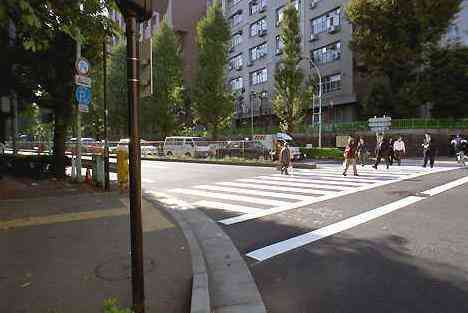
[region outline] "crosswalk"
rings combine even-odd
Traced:
[[[295,209],[319,202],[382,186],[432,173],[444,171],[452,169],[443,167],[428,169],[412,166],[393,167],[388,170],[384,169],[375,170],[371,168],[359,168],[359,176],[342,176],[342,167],[331,165],[317,169],[295,169],[292,175],[283,175],[272,169],[272,174],[206,184],[196,185],[186,188],[171,189],[167,192],[176,196],[188,198],[191,204],[202,209],[218,210],[227,212],[235,216],[217,221],[226,225],[231,225],[286,211]]]

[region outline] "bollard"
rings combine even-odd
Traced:
[[[96,155],[96,171],[95,173],[97,186],[104,187],[104,182],[105,184],[104,178],[105,180],[104,169],[104,157],[101,155]]]
[[[125,148],[121,147],[120,146],[117,150],[117,174],[119,189],[122,191],[128,190],[128,180],[129,172],[128,165],[129,167],[128,161],[129,159],[128,152]]]

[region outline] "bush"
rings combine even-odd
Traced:
[[[5,161],[6,170],[10,172],[13,176],[27,177],[31,177],[37,179],[51,177],[54,173],[54,157],[50,155],[3,155],[4,163]],[[71,160],[65,156],[65,162],[66,166],[71,166]]]
[[[301,153],[305,155],[307,159],[336,159],[341,160],[344,158],[343,155],[343,151],[337,148],[300,148]]]
[[[103,313],[133,313],[133,311],[127,308],[121,308],[119,304],[117,299],[113,298],[111,298],[104,301],[104,306]]]

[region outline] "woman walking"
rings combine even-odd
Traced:
[[[427,133],[426,132],[422,146],[423,148],[424,158],[424,162],[423,167],[426,168],[428,161],[432,169],[434,167],[435,157],[435,150],[434,141],[431,136]]]
[[[348,144],[346,145],[344,155],[345,159],[343,176],[347,176],[347,172],[350,166],[352,165],[353,167],[353,171],[355,176],[359,176],[357,172],[356,163],[356,148],[354,139],[351,136],[348,140]]]

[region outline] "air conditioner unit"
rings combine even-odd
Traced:
[[[258,32],[258,36],[263,37],[267,35],[267,30],[261,30]]]
[[[339,26],[335,25],[333,25],[328,28],[328,32],[332,34],[338,32],[339,30]]]
[[[334,58],[334,60],[339,60],[341,56],[341,52],[337,52],[339,51],[335,52],[333,56]]]
[[[309,41],[311,41],[309,42],[316,41],[319,39],[318,34],[317,34],[312,33],[311,35],[310,33],[310,35]]]
[[[309,7],[311,8],[309,9],[315,9],[316,8],[318,3],[316,2],[318,1],[313,1],[311,2]]]
[[[251,61],[250,60],[247,64],[248,67],[252,67],[253,66],[253,62]]]

